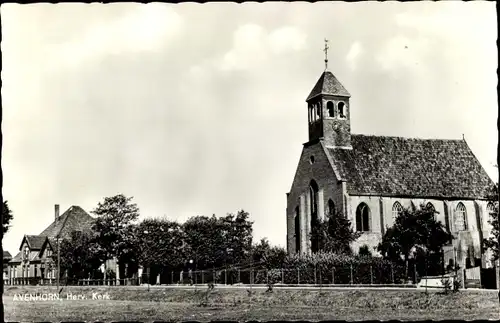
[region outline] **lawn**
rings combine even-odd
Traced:
[[[205,288],[196,290],[136,287],[89,287],[66,287],[61,294],[62,300],[14,300],[14,294],[55,293],[55,288],[31,287],[6,287],[4,297],[5,318],[7,322],[22,321],[108,321],[132,320],[146,322],[157,320],[193,321],[230,320],[240,321],[257,320],[384,320],[431,320],[458,319],[462,320],[491,319],[500,319],[498,299],[495,291],[490,292],[484,291],[479,292],[465,291],[447,295],[441,295],[435,292],[427,294],[417,290],[398,291],[388,290],[292,290],[275,289],[271,294],[263,289],[220,289],[216,288],[210,292]],[[77,295],[83,295],[88,299],[66,299],[67,292]],[[109,299],[92,299],[92,293],[109,295]]]

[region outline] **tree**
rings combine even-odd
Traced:
[[[137,247],[138,262],[143,266],[152,268],[156,271],[167,268],[171,270],[179,268],[183,263],[185,257],[184,250],[183,234],[178,223],[164,219],[153,218],[155,219],[146,219],[134,227],[135,231],[135,244]]]
[[[12,212],[9,207],[7,201],[4,201],[3,203],[2,214],[2,221],[3,231],[3,235],[5,235],[10,227],[10,223],[13,218],[13,216]]]
[[[392,261],[399,261],[404,260],[407,265],[410,257],[420,255],[426,259],[441,259],[442,251],[442,247],[450,242],[453,237],[451,233],[447,232],[443,224],[435,219],[436,210],[430,206],[421,205],[419,209],[413,207],[403,209],[396,218],[394,225],[386,230],[381,243],[377,246],[377,250],[381,253],[383,257]]]
[[[60,249],[60,261],[61,273],[67,270],[68,272],[68,277],[79,279],[87,278],[87,277],[98,269],[104,260],[105,256],[104,250],[100,247],[92,233],[77,231],[73,231],[69,239],[65,239],[61,242]]]
[[[184,233],[186,246],[185,247],[186,260],[192,260],[196,262],[196,267],[200,269],[216,267],[224,267],[229,264],[237,264],[242,262],[250,252],[252,240],[252,227],[253,223],[248,220],[249,214],[241,209],[236,215],[230,214],[222,218],[201,216],[193,217],[189,219],[181,226]]]
[[[261,266],[270,269],[282,268],[285,261],[287,257],[287,253],[285,249],[280,247],[275,246],[271,246],[267,239],[268,238],[262,238],[258,243],[252,246],[252,253],[251,251],[253,265]]]
[[[361,234],[360,232],[354,232],[350,221],[340,213],[337,212],[330,216],[325,221],[317,219],[312,223],[311,232],[311,241],[316,240],[318,245],[318,249],[325,252],[330,252],[340,254],[352,254],[351,244],[358,239]]]
[[[99,202],[97,208],[92,211],[97,217],[92,228],[97,232],[97,238],[101,247],[104,251],[107,259],[115,257],[120,260],[123,256],[129,256],[132,249],[131,241],[135,240],[133,236],[134,232],[130,225],[137,220],[139,213],[139,209],[135,203],[131,203],[132,197],[127,197],[121,194],[111,197],[106,197],[103,203]]]
[[[491,261],[494,262],[499,259],[500,255],[500,247],[499,249],[500,235],[499,209],[498,183],[492,187],[490,192],[487,198],[490,203],[492,207],[490,210],[488,223],[490,224],[492,228],[490,233],[490,237],[483,239],[484,248],[483,249],[483,253],[490,249],[491,253]]]

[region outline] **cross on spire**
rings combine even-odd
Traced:
[[[324,38],[325,46],[323,50],[325,53],[325,70],[329,69],[328,68],[328,51],[329,47],[328,44],[328,39]]]

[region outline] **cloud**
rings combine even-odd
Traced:
[[[296,27],[286,26],[271,32],[268,37],[269,46],[273,54],[280,54],[285,53],[291,51],[299,51],[305,49],[307,35]]]
[[[356,69],[358,60],[363,51],[363,49],[362,45],[359,41],[355,41],[351,46],[347,55],[346,54],[346,59],[352,71]]]
[[[104,55],[116,55],[129,52],[133,53],[140,52],[160,50],[166,42],[179,33],[182,28],[184,22],[181,16],[175,12],[173,8],[167,5],[156,3],[140,4],[138,8],[131,10],[121,18],[114,20],[109,20],[104,24],[96,24],[87,30],[85,34],[77,38],[77,40],[52,47],[51,51],[63,59],[63,61],[70,64],[77,64],[87,59]],[[57,59],[57,64],[62,63]]]
[[[216,65],[223,70],[246,70],[252,68],[274,56],[281,55],[285,55],[290,52],[304,50],[306,43],[307,35],[299,29],[295,27],[285,26],[268,32],[260,26],[255,24],[246,24],[238,28],[233,35],[233,46],[229,51],[224,54],[222,59]]]

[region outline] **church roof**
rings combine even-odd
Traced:
[[[346,181],[348,193],[354,195],[409,196],[415,197],[438,198],[466,198],[477,199],[486,197],[493,183],[480,164],[464,140],[423,139],[381,136],[351,135],[352,149],[327,148],[341,179]]]
[[[306,101],[308,101],[314,97],[320,95],[334,95],[341,96],[350,97],[349,93],[344,87],[330,71],[326,71],[322,73],[322,74],[316,84],[307,98]]]
[[[58,235],[62,238],[69,238],[72,231],[86,231],[90,230],[94,219],[86,212],[82,208],[78,206],[71,206],[68,210],[63,213],[59,218],[50,225],[45,230],[40,233],[40,236],[57,237]]]

